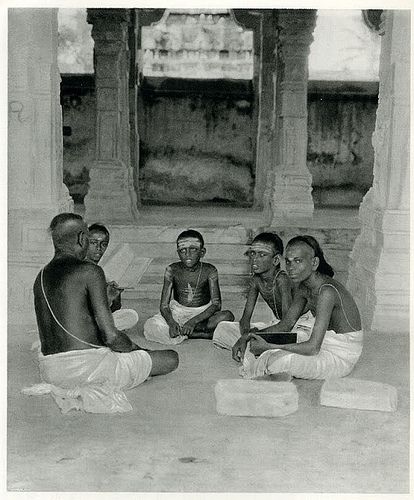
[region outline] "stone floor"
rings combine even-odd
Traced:
[[[21,388],[39,380],[35,356],[29,348],[36,335],[26,333],[26,329],[9,328],[8,375],[8,490],[15,491],[236,492],[319,493],[409,493],[409,335],[367,333],[363,355],[352,376],[391,384],[397,387],[399,395],[398,410],[394,413],[337,409],[319,406],[318,397],[322,381],[295,380],[299,395],[299,410],[286,417],[274,419],[220,416],[215,411],[214,384],[219,378],[237,378],[237,365],[231,361],[229,352],[215,349],[208,341],[189,341],[175,348],[180,354],[180,366],[173,374],[152,379],[127,395],[135,410],[123,415],[99,415],[76,412],[62,416],[50,396],[30,397],[21,394]],[[140,331],[150,309],[140,304],[141,320],[134,337],[144,346]]]

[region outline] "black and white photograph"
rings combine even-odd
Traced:
[[[59,498],[130,493],[132,499],[158,493],[176,498],[213,494],[267,498],[332,497],[345,494],[410,498],[410,158],[412,31],[410,2],[268,2],[165,2],[156,3],[36,2],[0,4],[4,27],[3,98],[8,117],[3,122],[4,197],[7,208],[6,284],[7,348],[3,358],[5,380],[4,498]]]

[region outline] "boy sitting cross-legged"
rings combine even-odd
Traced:
[[[269,232],[265,232],[256,236],[246,254],[249,258],[253,276],[251,280],[245,307],[240,322],[223,322],[216,328],[213,338],[213,342],[216,346],[233,350],[233,356],[240,350],[244,351],[247,337],[252,327],[259,329],[267,327],[269,323],[260,323],[250,324],[251,319],[259,293],[271,310],[275,319],[270,324],[278,323],[286,313],[292,302],[292,284],[286,272],[279,266],[283,258],[283,242],[277,234]]]
[[[196,338],[211,339],[218,323],[222,321],[233,321],[235,316],[229,311],[221,311],[221,297],[217,269],[213,265],[201,261],[206,252],[202,235],[198,231],[188,230],[181,233],[177,239],[177,251],[180,261],[173,263],[166,268],[164,276],[164,283],[161,296],[160,312],[147,320],[144,326],[144,335],[146,339],[166,344],[177,344],[188,338]]]

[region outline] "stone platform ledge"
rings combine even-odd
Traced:
[[[113,240],[120,240],[133,243],[143,241],[146,243],[175,243],[177,236],[190,227],[201,232],[207,243],[225,243],[236,244],[234,243],[246,244],[251,232],[241,225],[231,225],[227,227],[204,227],[195,225],[189,226],[179,225],[175,226],[169,225],[164,226],[160,225],[143,226],[137,225],[108,225]]]

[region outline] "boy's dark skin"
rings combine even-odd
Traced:
[[[109,244],[109,234],[99,229],[91,229],[89,232],[89,245],[86,258],[97,265],[106,251]],[[121,298],[121,294],[123,290],[115,281],[107,282],[107,295],[111,311],[114,312],[122,308]]]
[[[253,274],[243,314],[240,323],[240,329],[241,337],[235,344],[232,349],[233,359],[240,361],[239,351],[244,352],[249,332],[253,331],[250,327],[250,322],[259,293],[272,311],[276,318],[282,319],[287,312],[292,302],[292,284],[289,278],[285,272],[280,272],[280,263],[283,257],[274,245],[257,239],[253,242],[252,247],[248,253],[252,268]],[[269,327],[269,330],[273,331],[273,327]]]
[[[286,267],[291,279],[298,286],[294,299],[288,312],[281,322],[274,327],[274,331],[289,331],[295,323],[304,310],[310,310],[315,318],[315,323],[310,338],[306,341],[298,344],[294,343],[281,345],[267,342],[253,333],[250,337],[251,341],[251,350],[256,356],[267,350],[278,348],[301,355],[313,356],[318,354],[327,330],[333,330],[339,334],[349,332],[351,328],[356,331],[361,329],[361,320],[357,305],[351,295],[341,283],[330,277],[318,272],[319,258],[315,256],[313,250],[304,243],[294,243],[286,248]],[[327,284],[334,285],[337,291],[330,286],[323,286]]]
[[[233,321],[235,316],[229,311],[221,311],[221,297],[217,269],[211,264],[199,261],[205,255],[206,250],[201,241],[194,238],[192,242],[185,244],[179,239],[177,243],[177,251],[180,261],[172,264],[166,268],[163,288],[161,296],[160,311],[169,326],[169,335],[173,338],[183,334],[189,338],[198,338],[211,339],[215,328],[220,321]],[[198,307],[208,304],[211,300],[211,305],[205,310],[185,323],[182,328],[174,319],[169,306],[172,297],[182,305],[190,307]]]
[[[115,352],[129,352],[142,349],[124,333],[115,328],[111,312],[108,305],[104,272],[99,266],[84,260],[89,244],[89,238],[87,226],[82,219],[72,219],[60,224],[52,233],[55,249],[55,256],[45,267],[43,273],[43,283],[46,296],[52,310],[59,322],[72,334],[81,340],[75,339],[60,327],[52,316],[42,292],[40,272],[35,281],[34,289],[35,308],[41,344],[42,354],[48,355],[75,350],[95,348],[82,342],[86,342],[97,346],[108,347]],[[150,375],[166,374],[178,366],[178,357],[175,351],[161,351],[149,352],[153,365]]]

